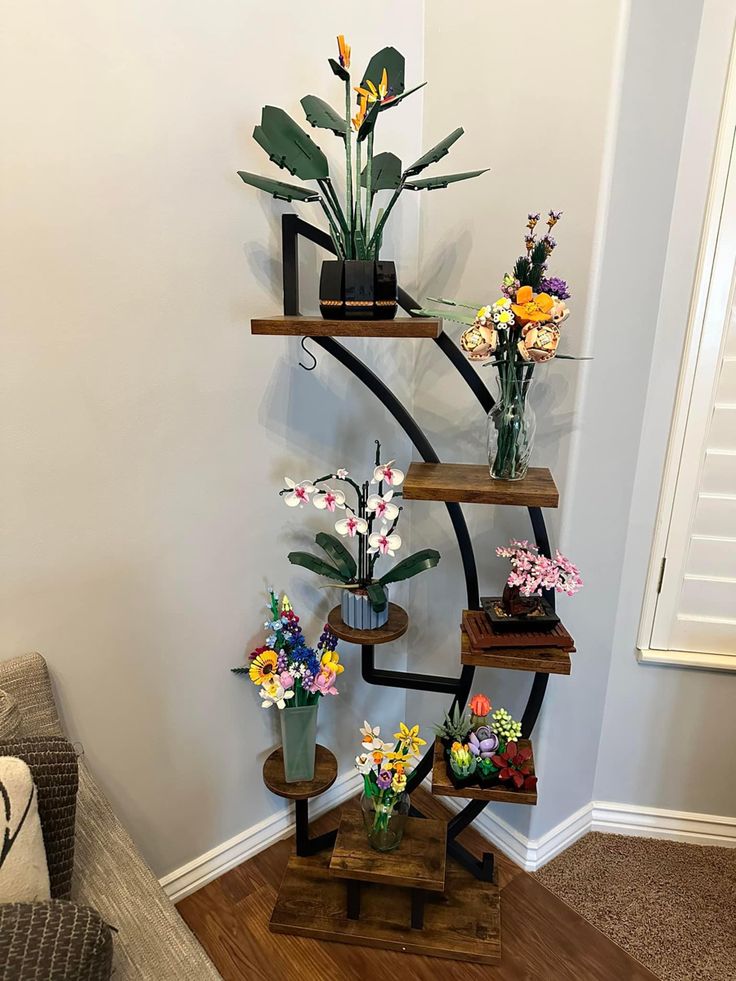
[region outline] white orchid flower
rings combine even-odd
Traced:
[[[376,518],[387,521],[391,521],[397,517],[399,513],[399,507],[391,502],[394,491],[390,490],[382,496],[376,495],[370,495],[367,500],[366,505],[369,512],[375,512]]]
[[[292,507],[302,506],[310,500],[309,496],[316,491],[316,487],[309,481],[303,481],[297,484],[291,479],[285,476],[284,481],[291,492],[283,496],[287,506]]]
[[[371,772],[373,765],[372,761],[366,753],[356,756],[355,763],[356,768],[361,774],[365,775]]]
[[[343,537],[354,537],[358,534],[366,534],[368,527],[367,520],[351,514],[335,523],[335,530]]]
[[[385,464],[379,465],[374,469],[373,482],[379,482],[383,481],[392,486],[398,486],[404,481],[404,472],[397,468],[393,467],[394,460],[392,460]]]
[[[386,534],[386,528],[381,533],[373,533],[369,536],[368,541],[369,546],[368,550],[369,554],[373,554],[377,553],[383,556],[388,555],[394,557],[395,553],[400,547],[402,542],[401,537],[397,534]]]
[[[349,475],[349,470],[341,468],[336,471],[335,476],[340,479],[346,479]]]
[[[278,682],[274,682],[266,687],[265,683],[259,692],[260,696],[263,700],[262,708],[268,708],[275,704],[279,710],[283,710],[286,706],[286,701],[294,697],[294,693],[293,689],[286,691]]]
[[[315,507],[321,510],[327,509],[329,512],[334,512],[336,508],[344,509],[345,505],[345,494],[340,490],[334,490],[330,488],[325,488],[324,490],[320,490],[315,496],[312,501]]]

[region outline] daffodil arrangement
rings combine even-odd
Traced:
[[[339,694],[336,687],[337,678],[344,670],[336,650],[337,638],[326,623],[315,649],[307,646],[298,618],[285,593],[280,602],[276,592],[272,588],[269,592],[268,615],[263,627],[268,631],[265,645],[250,652],[248,666],[231,669],[233,673],[247,675],[258,689],[263,708],[274,706],[280,710],[316,704],[322,696]]]
[[[323,532],[317,533],[315,541],[325,554],[325,558],[301,551],[289,552],[289,561],[327,579],[330,584],[347,590],[364,591],[376,612],[385,611],[387,604],[386,585],[405,580],[437,565],[440,555],[435,549],[423,549],[401,560],[388,571],[376,579],[376,564],[380,558],[394,557],[403,544],[397,529],[402,507],[395,502],[401,499],[400,487],[404,479],[404,472],[395,466],[393,460],[381,463],[381,443],[376,441],[375,465],[370,480],[359,482],[353,479],[348,470],[341,468],[312,480],[295,481],[287,477],[280,494],[289,508],[301,508],[311,503],[316,509],[337,516],[334,527],[339,537]],[[357,559],[343,543],[341,539],[354,542],[357,546]],[[352,497],[354,503],[349,503],[346,491],[336,485],[342,485]]]
[[[360,729],[363,752],[356,757],[355,765],[364,782],[363,811],[370,842],[381,850],[385,850],[386,837],[398,805],[403,804],[401,808],[403,818],[408,814],[408,801],[405,794],[407,783],[421,747],[426,745],[426,741],[420,737],[419,725],[408,727],[403,721],[399,726],[399,731],[393,734],[394,743],[384,742],[380,736],[380,727],[372,727],[366,720]],[[388,847],[395,847],[398,841],[388,841]]]
[[[245,183],[265,191],[280,200],[318,203],[324,212],[336,253],[340,259],[374,260],[378,258],[387,221],[402,192],[437,189],[481,175],[483,170],[416,179],[424,170],[444,157],[463,134],[463,128],[456,129],[407,168],[395,154],[388,152],[374,153],[376,127],[382,113],[397,106],[426,83],[407,89],[405,85],[405,59],[394,47],[386,47],[372,57],[358,84],[354,84],[350,74],[352,51],[341,34],[338,39],[338,59],[329,59],[330,69],[344,85],[344,103],[340,112],[318,96],[308,94],[300,101],[307,120],[313,127],[331,132],[344,143],[345,161],[344,193],[342,202],[331,177],[327,157],[307,133],[284,110],[271,106],[263,107],[260,125],[255,126],[253,137],[276,165],[304,181],[316,183],[317,187],[300,186],[242,171],[237,172]],[[391,192],[389,198],[378,207],[380,193]]]
[[[504,275],[499,291],[500,295],[492,304],[480,305],[439,298],[428,298],[444,305],[446,309],[422,309],[413,312],[421,315],[441,317],[467,326],[460,339],[460,346],[470,360],[482,362],[497,369],[499,390],[497,403],[489,418],[489,461],[492,476],[501,479],[521,479],[526,475],[534,434],[533,414],[527,415],[526,399],[536,366],[556,358],[567,360],[586,360],[558,353],[561,329],[570,316],[570,310],[565,302],[571,295],[566,280],[548,274],[548,263],[558,243],[551,234],[563,212],[549,211],[546,221],[546,231],[538,236],[539,213],[529,213],[525,233],[525,252],[517,259],[512,272]]]

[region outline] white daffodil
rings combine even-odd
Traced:
[[[376,742],[379,749],[383,744],[379,737],[380,737],[380,726],[372,727],[368,722],[364,720],[363,727],[360,727],[360,732],[363,737],[362,746],[368,750],[376,748]]]
[[[377,553],[383,556],[388,555],[394,557],[395,553],[400,547],[402,542],[401,537],[397,534],[386,534],[386,530],[378,533],[373,533],[369,536],[368,541],[369,546],[368,550],[369,554],[373,554]]]
[[[298,484],[286,476],[284,480],[290,492],[284,495],[284,500],[288,507],[293,507],[302,506],[306,503],[309,503],[310,495],[316,491],[316,487],[309,481],[303,481]]]
[[[371,772],[373,765],[371,758],[366,753],[356,756],[355,761],[355,766],[359,773],[365,775]]]
[[[294,693],[293,689],[286,691],[281,684],[275,681],[268,685],[264,684],[259,692],[260,696],[263,700],[262,708],[268,708],[275,704],[279,710],[283,710],[286,706],[286,701],[294,697]]]
[[[404,472],[397,468],[393,467],[393,460],[385,464],[379,465],[374,469],[373,482],[379,482],[383,481],[391,486],[398,486],[404,481]]]
[[[376,518],[385,521],[391,521],[397,517],[399,513],[399,507],[390,502],[393,496],[393,490],[390,490],[382,496],[376,495],[370,495],[367,500],[366,505],[368,511],[375,514]]]
[[[351,514],[339,520],[335,524],[335,529],[342,537],[354,537],[358,534],[366,534],[368,527],[367,520]]]
[[[330,488],[326,488],[318,491],[312,501],[315,507],[321,510],[326,509],[331,512],[334,512],[336,508],[340,509],[344,509],[345,505],[345,494],[340,490],[334,490]]]

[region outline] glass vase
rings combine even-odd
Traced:
[[[285,779],[287,783],[314,780],[316,744],[316,734],[318,702],[312,705],[293,707],[288,706],[279,712],[281,725],[283,755]]]
[[[387,852],[397,848],[401,841],[410,809],[410,795],[405,791],[397,795],[392,795],[389,803],[383,802],[381,798],[363,794],[361,798],[361,807],[365,829],[370,846],[381,852]]]
[[[503,374],[499,374],[497,399],[488,416],[488,457],[491,477],[500,480],[522,480],[526,475],[533,447],[536,425],[536,417],[528,398],[532,380],[529,365],[507,365]]]

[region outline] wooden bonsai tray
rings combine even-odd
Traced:
[[[432,795],[474,799],[478,800],[537,805],[537,791],[514,790],[511,784],[495,784],[488,788],[475,785],[460,788],[456,788],[449,777],[442,743],[436,738],[434,753],[432,780]],[[532,748],[530,740],[520,739],[518,743],[519,748]],[[532,754],[530,774],[534,775],[534,760]]]
[[[336,606],[329,612],[327,620],[330,627],[338,638],[347,642],[359,645],[376,645],[391,642],[401,637],[408,629],[409,620],[407,612],[397,604],[389,603],[388,621],[381,627],[374,629],[359,629],[350,627],[344,623],[341,614],[341,606]]]
[[[484,612],[465,610],[463,614],[462,625],[469,637],[472,645],[475,649],[496,648],[557,648],[571,652],[575,651],[574,640],[561,622],[556,624],[554,628],[548,631],[513,631],[498,633],[494,631],[493,626]]]
[[[404,499],[467,503],[477,503],[531,507],[558,507],[559,493],[551,474],[547,468],[530,468],[525,478],[517,481],[492,480],[487,466],[482,465],[439,463],[414,463],[410,466],[402,488]]]
[[[294,317],[276,316],[271,318],[251,319],[251,333],[255,335],[328,336],[348,336],[410,338],[437,338],[443,329],[439,319],[419,317],[399,317],[389,320],[332,320],[319,317],[298,316]]]
[[[446,822],[436,819],[408,818],[400,845],[395,850],[385,853],[373,849],[368,842],[361,810],[356,800],[343,807],[337,837],[329,867],[330,873],[337,877],[440,892],[444,890],[446,861]]]
[[[571,671],[571,661],[569,652],[556,648],[496,648],[478,649],[473,646],[466,631],[461,628],[461,654],[460,658],[462,665],[528,671],[550,674],[569,675]]]
[[[498,884],[481,882],[454,861],[447,864],[445,892],[426,893],[423,930],[410,929],[412,890],[378,883],[363,883],[360,918],[353,920],[347,917],[345,881],[330,874],[330,856],[324,852],[310,857],[291,856],[286,869],[269,925],[272,932],[301,935],[325,941],[339,942],[455,960],[488,964],[497,964],[501,956],[499,894]],[[398,858],[400,850],[391,854]]]

